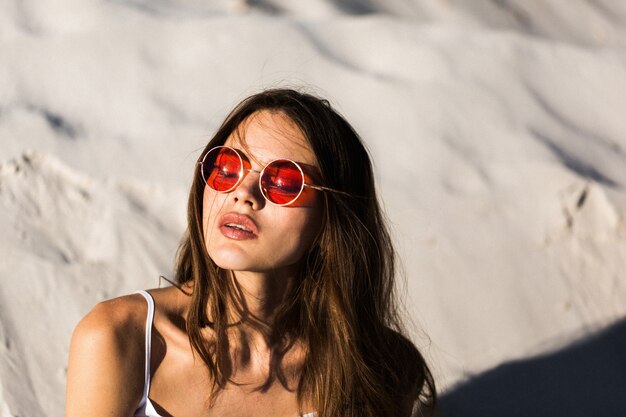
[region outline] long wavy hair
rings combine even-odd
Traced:
[[[273,327],[264,327],[248,314],[235,280],[212,261],[207,252],[202,220],[204,182],[196,165],[188,203],[188,227],[177,253],[174,278],[179,285],[186,284],[192,286],[190,307],[186,324],[191,346],[206,364],[212,381],[211,399],[230,381],[232,367],[229,349],[228,312],[233,310],[262,330],[271,349],[269,378],[260,390],[267,389],[275,379],[287,386],[279,361],[296,341],[303,344],[306,352],[297,388],[297,395],[300,413],[305,400],[316,408],[318,417],[354,416],[389,417],[432,414],[436,403],[436,391],[431,373],[419,351],[404,334],[395,291],[395,254],[383,214],[376,196],[373,172],[368,153],[355,130],[326,100],[290,89],[271,89],[248,97],[233,109],[202,152],[200,160],[208,150],[223,143],[248,117],[261,110],[281,113],[289,117],[300,129],[314,153],[319,171],[319,184],[339,192],[323,192],[323,220],[319,235],[300,263],[297,283],[276,315]],[[210,341],[202,337],[201,330],[209,325],[216,337]]]

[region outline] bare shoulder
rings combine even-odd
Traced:
[[[127,344],[134,345],[136,341],[142,339],[145,325],[145,320],[147,313],[147,304],[143,296],[136,294],[124,296],[101,302],[94,307],[77,325],[72,336],[72,343],[90,344],[99,345],[103,342],[107,342],[106,346],[111,345],[122,347]]]
[[[69,355],[67,381],[67,416],[114,415],[130,415],[134,410],[143,390],[145,320],[147,312],[147,303],[141,295],[135,294],[117,298],[99,303],[80,321],[73,332]]]

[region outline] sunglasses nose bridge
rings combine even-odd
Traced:
[[[260,175],[263,172],[261,171],[250,168],[245,168],[244,166],[243,170],[244,172],[244,176],[249,172],[255,173]]]
[[[249,173],[251,173],[259,175],[259,177],[254,180],[255,183],[260,184],[260,176],[263,172],[261,171],[246,167],[244,167],[243,170],[243,174],[239,182],[237,187],[241,186],[241,184],[245,181],[248,176]]]
[[[259,184],[258,177],[247,175],[251,173],[261,174],[261,171],[245,167],[243,169],[243,174],[235,188],[231,192],[235,199],[251,203],[256,208],[264,205],[265,201],[258,184]]]

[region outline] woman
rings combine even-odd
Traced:
[[[430,415],[437,399],[433,379],[420,353],[402,333],[394,293],[394,253],[375,193],[372,169],[368,154],[353,128],[324,100],[291,90],[277,89],[259,93],[244,100],[232,111],[199,157],[188,203],[188,228],[177,254],[176,286],[125,296],[98,304],[77,326],[71,341],[67,388],[67,416],[312,416],[390,416]]]

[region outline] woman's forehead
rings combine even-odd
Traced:
[[[260,163],[265,163],[277,159],[288,159],[316,166],[316,159],[307,139],[292,119],[280,112],[260,111],[250,116],[235,129],[224,144],[243,150],[248,157]]]

